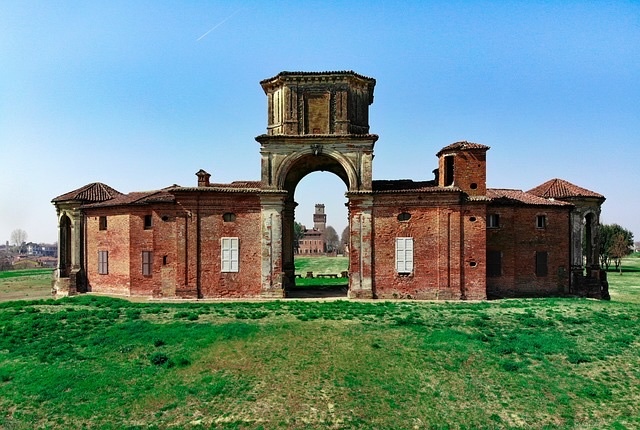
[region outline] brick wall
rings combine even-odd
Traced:
[[[568,291],[570,255],[569,209],[556,207],[488,206],[487,215],[498,214],[500,218],[500,228],[487,228],[487,251],[500,251],[502,258],[502,271],[500,276],[487,278],[487,289],[490,297],[536,296],[562,293]],[[537,276],[535,262],[536,252],[548,252],[548,274],[544,276]],[[537,228],[536,215],[546,215],[547,224],[545,228]]]
[[[86,248],[85,261],[88,283],[88,290],[93,292],[124,295],[130,295],[130,258],[129,221],[130,215],[114,208],[89,211],[86,218]],[[108,274],[98,274],[98,251],[108,251]],[[107,230],[99,230],[100,216],[107,216]]]
[[[199,201],[196,194],[189,194],[180,197],[180,205],[184,211],[184,216],[178,217],[176,222],[177,252],[177,285],[176,294],[181,297],[258,297],[261,290],[261,258],[260,203],[257,195],[250,195],[202,193]],[[221,272],[221,237],[237,237],[239,241],[239,272]],[[224,213],[235,214],[235,221],[224,221]]]
[[[392,195],[377,196],[374,205],[374,295],[380,298],[453,299],[482,299],[486,297],[485,280],[484,214],[485,208],[483,204],[467,206],[458,203],[458,193],[427,197],[427,201],[422,200],[423,196],[413,195],[406,196]],[[414,269],[411,274],[400,274],[395,270],[396,237],[413,237],[413,251]],[[408,221],[398,221],[398,215],[402,212],[410,213],[411,217]]]

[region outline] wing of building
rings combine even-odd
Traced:
[[[486,188],[487,145],[463,141],[448,145],[437,152],[433,180],[372,180],[373,152],[378,136],[369,132],[369,107],[373,101],[375,80],[350,71],[331,72],[283,72],[260,83],[267,97],[267,132],[257,137],[261,156],[261,180],[214,184],[206,171],[198,170],[194,186],[172,185],[162,189],[124,194],[102,183],[93,183],[52,199],[58,215],[60,257],[54,289],[58,296],[89,292],[160,297],[203,298],[285,297],[294,282],[294,190],[301,179],[313,171],[328,171],[344,181],[349,212],[349,298],[475,299],[573,294],[607,299],[606,279],[598,264],[597,236],[603,196],[556,178],[528,191]],[[315,229],[326,220],[316,207]]]

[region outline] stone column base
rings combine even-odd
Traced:
[[[371,290],[360,289],[358,290],[350,289],[348,292],[348,298],[353,299],[374,299],[373,294]]]

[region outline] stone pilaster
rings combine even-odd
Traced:
[[[373,242],[372,238],[373,232],[373,223],[372,210],[373,198],[371,194],[348,194],[349,200],[350,242],[349,257],[350,261],[349,296],[351,298],[370,299],[374,297],[373,288]]]
[[[262,287],[261,296],[266,297],[284,297],[285,287],[285,277],[283,267],[282,238],[284,202],[286,195],[285,193],[274,193],[261,196],[261,281]]]

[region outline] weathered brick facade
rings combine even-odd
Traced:
[[[371,176],[374,145],[379,136],[369,134],[368,107],[372,102],[375,80],[350,72],[285,72],[261,82],[268,100],[268,133],[255,138],[261,145],[261,182],[210,183],[210,174],[200,169],[196,187],[173,186],[150,192],[123,194],[98,182],[54,198],[59,220],[59,265],[54,289],[59,296],[87,291],[124,295],[187,298],[285,297],[294,282],[294,191],[299,181],[309,173],[320,170],[334,173],[346,183],[349,202],[349,297],[358,298],[463,300],[518,296],[572,294],[606,297],[597,264],[597,232],[602,196],[556,178],[528,192],[486,188],[486,156],[489,146],[459,141],[440,149],[434,180],[416,182],[409,180],[374,181]],[[587,238],[583,255],[583,236]]]

